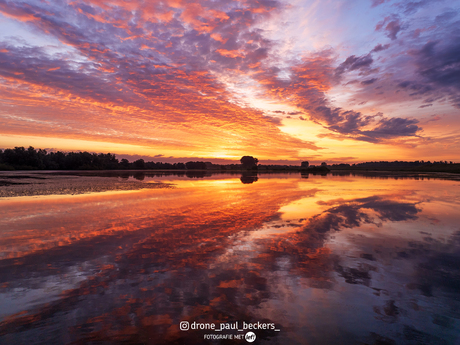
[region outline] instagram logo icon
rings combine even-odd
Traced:
[[[179,327],[180,325],[180,330],[184,331],[188,331],[190,326],[189,327],[189,322],[187,321],[181,321]]]

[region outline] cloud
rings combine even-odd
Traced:
[[[447,98],[453,106],[460,107],[460,49],[459,36],[451,36],[447,35],[445,40],[430,40],[417,49],[411,49],[409,57],[411,58],[409,66],[413,69],[415,73],[411,74],[408,79],[401,81],[397,81],[396,86],[402,90],[406,91],[410,97],[424,97],[424,103],[432,103],[443,98]]]
[[[433,122],[438,121],[442,119],[439,115],[431,115],[431,117],[428,121],[427,119],[427,122]]]
[[[399,25],[404,29],[395,34],[404,44],[393,44],[389,46],[377,45],[370,51],[374,60],[369,70],[360,70],[360,76],[366,76],[359,81],[361,86],[365,86],[367,80],[378,79],[378,87],[367,87],[356,88],[357,80],[356,74],[348,76],[346,72],[340,75],[343,86],[348,86],[347,91],[352,93],[357,104],[364,101],[368,102],[372,101],[373,106],[384,110],[386,105],[409,101],[413,102],[420,101],[413,107],[421,109],[431,106],[434,110],[442,104],[448,107],[460,107],[460,88],[458,80],[460,80],[459,58],[460,54],[460,38],[456,24],[453,20],[457,15],[455,10],[436,8],[435,3],[423,2],[424,7],[430,5],[430,13],[423,22],[418,21],[414,15],[407,15],[400,18],[396,15],[388,15],[380,23],[380,29],[386,33],[385,28],[388,23],[397,19],[405,24]],[[410,112],[417,115],[416,111]],[[441,18],[445,19],[442,23]]]
[[[460,90],[460,35],[456,40],[452,40],[452,44],[442,46],[439,41],[431,41],[427,43],[416,53],[417,57],[417,61],[418,73],[429,81],[437,85],[447,87],[453,87]]]
[[[439,2],[439,0],[422,0],[420,1],[416,1],[402,2],[398,3],[398,7],[403,11],[405,15],[410,15],[415,13],[416,12],[420,9],[430,4],[435,2]]]
[[[168,156],[173,154],[166,147],[204,154],[205,150],[237,154],[260,141],[268,143],[267,147],[259,145],[259,154],[284,153],[294,158],[302,148],[319,149],[315,143],[299,140],[280,131],[281,119],[265,114],[299,115],[328,129],[330,136],[379,143],[417,137],[421,129],[416,121],[389,110],[381,118],[373,115],[392,102],[422,99],[414,108],[434,106],[444,98],[460,107],[458,59],[459,53],[458,35],[454,21],[458,13],[453,9],[437,10],[422,28],[410,14],[432,2],[426,1],[395,4],[399,14],[391,14],[395,6],[380,6],[387,1],[375,0],[370,3],[376,13],[383,13],[375,29],[404,44],[368,43],[362,46],[371,51],[343,50],[349,37],[339,45],[320,50],[306,50],[300,55],[273,35],[271,25],[290,13],[289,5],[280,1],[169,0],[163,1],[82,0],[68,3],[37,1],[0,1],[0,12],[51,43],[39,46],[9,38],[0,44],[0,89],[4,98],[15,106],[1,105],[3,133],[35,135],[41,133],[56,137],[112,141],[159,147]],[[238,91],[242,84],[266,101],[280,101],[297,111],[260,111],[247,105],[252,94]],[[331,98],[342,87],[354,102]]]
[[[344,110],[340,108],[333,108],[326,106],[321,106],[314,109],[314,115],[316,120],[327,124],[327,128],[333,131],[357,140],[366,141],[375,143],[394,138],[414,136],[421,128],[416,125],[419,121],[415,119],[393,118],[383,118],[371,129],[365,129],[371,126],[376,116],[366,116],[359,112],[348,110]]]
[[[282,121],[281,118],[268,116],[263,117],[268,121],[273,123],[277,125],[281,125]]]
[[[372,7],[376,7],[384,3],[390,1],[388,0],[371,0],[372,2],[371,8]]]
[[[140,1],[103,1],[89,0],[68,4],[42,2],[31,5],[26,3],[0,0],[0,12],[19,21],[25,22],[37,32],[57,39],[66,52],[57,54],[47,47],[28,46],[11,42],[0,47],[0,75],[3,95],[14,97],[16,105],[8,120],[3,118],[4,133],[37,135],[41,133],[70,138],[105,140],[153,146],[166,146],[181,150],[185,147],[205,151],[207,146],[240,153],[248,147],[254,147],[259,140],[268,142],[258,154],[270,155],[277,150],[294,156],[299,148],[319,149],[312,143],[293,138],[279,131],[280,119],[264,116],[263,112],[237,104],[219,77],[231,73],[238,75],[257,68],[267,57],[273,44],[256,25],[282,7],[278,1],[248,1],[244,2],[204,1],[199,3],[183,1],[148,2]],[[32,116],[27,110],[34,106],[36,110]],[[32,120],[37,126],[25,126]],[[43,95],[49,98],[45,105]]]
[[[403,137],[410,136],[415,136],[417,132],[421,129],[416,125],[419,121],[415,119],[393,118],[384,118],[379,121],[377,125],[373,130],[369,131],[362,131],[361,133],[364,137],[361,139],[369,141],[376,140],[383,138]]]
[[[372,84],[378,80],[377,78],[373,78],[371,79],[365,80],[360,83],[363,85],[368,85]]]
[[[375,29],[376,31],[380,31],[382,30],[386,31],[387,35],[391,40],[395,40],[397,39],[397,35],[402,29],[402,24],[398,17],[392,16],[388,16],[390,17],[387,17],[382,21],[377,24]]]
[[[355,55],[350,56],[342,63],[336,68],[336,73],[339,75],[343,74],[346,71],[353,71],[355,70],[369,68],[373,61],[372,56],[369,54],[359,57],[353,56]]]
[[[457,16],[458,12],[454,10],[451,9],[437,16],[436,15],[435,21],[439,23],[440,24],[442,24],[449,21]]]
[[[334,138],[340,140],[345,138],[374,143],[383,142],[397,138],[404,138],[415,136],[421,128],[417,126],[418,120],[395,117],[385,117],[380,113],[376,115],[367,115],[357,111],[344,109],[340,107],[334,107],[327,98],[326,92],[342,79],[345,71],[362,69],[367,70],[373,61],[370,54],[359,57],[351,56],[334,69],[333,51],[327,50],[306,57],[297,65],[292,66],[289,72],[290,79],[278,78],[279,70],[275,69],[265,71],[258,74],[259,82],[266,87],[266,92],[272,96],[291,100],[293,105],[304,110],[305,114],[301,119],[308,119],[323,126],[333,132],[340,135]],[[362,85],[369,85],[377,81],[377,77],[362,81]]]
[[[375,52],[379,52],[387,49],[390,47],[390,44],[382,45],[383,44],[379,44],[373,48],[371,52],[371,53]]]

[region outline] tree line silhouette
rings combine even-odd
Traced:
[[[367,162],[352,164],[346,164],[342,163],[338,164],[332,164],[331,168],[335,169],[342,168],[347,168],[345,169],[354,168],[374,169],[383,168],[411,168],[430,165],[450,165],[454,164],[451,160],[450,162],[444,161],[433,161],[435,162],[420,160],[415,161],[377,161]]]
[[[65,153],[60,151],[50,152],[30,146],[29,148],[19,147],[12,149],[0,150],[0,170],[125,170],[132,169],[141,170],[145,169],[152,170],[191,170],[246,171],[260,172],[283,171],[299,171],[305,173],[327,173],[331,170],[380,170],[435,171],[460,172],[460,164],[444,161],[437,161],[433,162],[420,160],[411,162],[405,161],[381,161],[350,164],[341,163],[329,165],[325,162],[318,166],[310,165],[308,161],[301,162],[301,166],[289,165],[266,165],[258,164],[258,159],[251,156],[243,156],[240,160],[240,164],[232,164],[222,165],[199,161],[191,161],[184,163],[168,163],[148,161],[141,159],[130,162],[126,159],[118,160],[114,154],[109,153],[69,152]]]
[[[31,146],[29,148],[17,147],[10,149],[0,150],[0,170],[123,170],[132,169],[141,170],[145,169],[154,170],[206,170],[208,169],[231,170],[252,169],[257,168],[258,159],[251,156],[245,156],[241,158],[241,165],[237,164],[219,165],[201,161],[191,161],[184,163],[168,163],[148,161],[141,159],[130,162],[126,159],[117,160],[115,154],[107,153],[71,152],[64,153],[60,151],[54,152],[48,152],[42,149],[36,149]]]
[[[0,150],[0,170],[104,170],[127,169],[160,169],[164,170],[175,169],[197,169],[197,162],[177,163],[145,162],[142,158],[130,163],[127,159],[118,160],[114,154],[109,153],[105,154],[101,153],[100,154],[85,152],[47,152],[46,150],[36,149],[31,146],[27,149],[20,147],[16,147],[13,149]],[[200,167],[207,166],[202,161]]]

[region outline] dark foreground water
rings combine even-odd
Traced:
[[[171,176],[151,177],[137,175],[145,183],[159,181],[176,183],[177,189],[155,189],[75,195],[3,198],[0,202],[0,343],[11,344],[158,344],[245,343],[255,338],[254,343],[295,344],[460,344],[460,182],[448,179],[391,176],[387,177],[340,176],[263,175],[258,177],[221,175],[196,178]]]

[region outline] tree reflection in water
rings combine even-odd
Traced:
[[[251,184],[258,181],[258,177],[257,173],[251,172],[243,172],[240,178],[240,181],[244,184]]]

